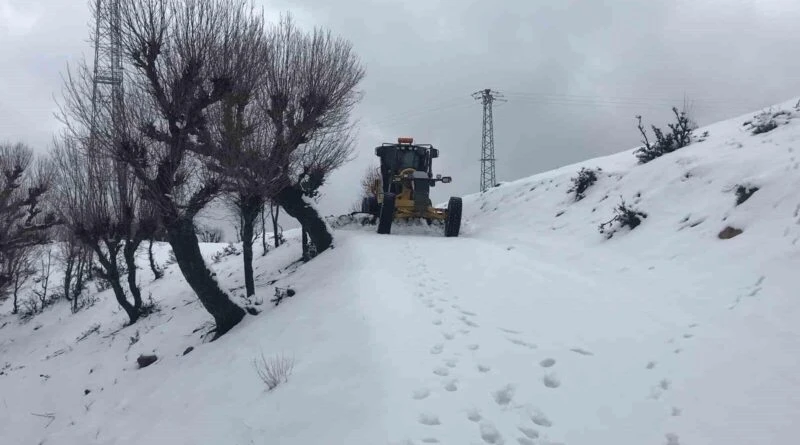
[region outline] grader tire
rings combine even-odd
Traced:
[[[445,222],[445,237],[456,237],[459,235],[462,215],[462,199],[458,197],[451,197],[448,202],[447,215]]]
[[[395,211],[395,195],[391,193],[385,193],[383,201],[380,210],[377,232],[380,234],[390,234]]]

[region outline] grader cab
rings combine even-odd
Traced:
[[[432,167],[432,161],[439,156],[439,151],[430,144],[414,144],[412,138],[398,138],[397,144],[385,143],[375,149],[375,153],[380,159],[380,179],[373,184],[372,195],[363,199],[362,212],[371,214],[378,219],[378,234],[390,234],[393,221],[421,219],[431,224],[435,221],[443,223],[445,237],[457,237],[460,231],[462,207],[461,197],[450,197],[447,208],[434,207],[430,198],[430,192],[437,182],[450,183],[453,178],[439,174],[434,177]]]

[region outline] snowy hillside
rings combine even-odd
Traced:
[[[151,294],[161,310],[129,327],[108,290],[94,306],[73,316],[64,302],[25,323],[10,314],[9,304],[0,307],[0,444],[453,444],[588,445],[795,444],[800,433],[800,357],[800,303],[795,286],[800,265],[800,114],[795,100],[773,107],[777,128],[754,136],[749,124],[756,112],[695,131],[705,139],[641,166],[631,150],[516,181],[464,198],[465,219],[460,238],[445,238],[431,228],[396,227],[390,236],[377,235],[373,227],[348,226],[336,231],[335,248],[300,267],[297,233],[290,234],[289,243],[254,260],[262,310],[214,343],[204,341],[210,320],[172,264],[163,279],[154,281],[145,265],[140,272],[144,296]],[[268,392],[252,365],[260,354],[289,356],[295,362],[288,380]],[[243,281],[239,255],[210,260],[225,244],[202,246],[222,285],[238,297]],[[646,215],[635,229],[620,228],[610,239],[597,228],[612,218],[622,198],[629,207]],[[597,169],[597,179],[578,202],[569,190],[580,168]],[[297,294],[276,307],[269,303],[275,286],[293,288]],[[159,360],[142,370],[135,363],[140,354],[156,354]],[[754,193],[737,205],[737,188]],[[162,264],[168,256],[167,246],[158,246]]]

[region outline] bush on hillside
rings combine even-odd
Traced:
[[[676,122],[668,125],[670,132],[665,134],[662,130],[653,125],[651,126],[656,138],[655,142],[651,144],[643,125],[641,116],[637,116],[638,124],[638,128],[643,137],[644,146],[636,150],[634,154],[638,157],[640,164],[644,164],[664,155],[675,151],[692,143],[692,133],[695,127],[685,111],[679,111],[675,106],[672,109],[676,117]]]
[[[610,220],[599,225],[599,231],[601,234],[605,234],[608,239],[612,238],[614,234],[622,228],[627,227],[632,230],[639,226],[642,222],[642,219],[647,218],[647,214],[634,208],[630,207],[622,200],[621,204],[615,208],[615,216]]]
[[[231,243],[230,242],[227,246],[220,251],[216,253],[212,256],[212,260],[214,263],[218,263],[225,257],[237,255],[237,256],[242,253],[236,246]]]
[[[260,379],[264,383],[268,390],[272,390],[281,383],[288,382],[288,378],[291,374],[294,366],[294,359],[281,355],[274,356],[267,359],[262,352],[261,357],[253,360],[254,367]]]
[[[774,112],[771,110],[766,110],[754,116],[752,120],[749,120],[743,123],[743,126],[747,128],[751,133],[752,135],[756,135],[766,133],[775,129],[782,123],[778,120],[782,120],[784,124],[789,122],[793,116],[791,112],[784,110]]]
[[[575,193],[575,201],[579,201],[583,199],[588,188],[594,184],[597,180],[597,172],[601,171],[601,168],[593,169],[582,168],[578,173],[576,177],[571,178],[573,185],[566,193]]]
[[[197,226],[196,229],[197,236],[200,242],[209,243],[217,243],[221,242],[223,235],[221,228],[213,227]]]

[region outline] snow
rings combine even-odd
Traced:
[[[144,296],[151,294],[162,310],[128,328],[109,291],[99,294],[100,303],[73,316],[62,302],[24,324],[11,314],[8,302],[0,308],[0,443],[161,444],[310,444],[622,444],[795,444],[800,428],[793,420],[800,418],[800,322],[800,303],[794,290],[800,259],[797,243],[800,238],[800,123],[794,100],[774,106],[772,111],[787,110],[776,129],[754,136],[746,124],[758,111],[697,130],[710,133],[705,140],[641,166],[630,150],[503,184],[484,193],[464,197],[464,221],[459,238],[443,238],[440,227],[395,226],[391,236],[376,235],[374,226],[335,225],[335,248],[300,266],[299,232],[286,231],[287,244],[262,256],[256,242],[255,272],[260,310],[216,342],[205,342],[211,320],[172,264],[163,279],[153,281],[142,252],[140,276]],[[240,255],[210,260],[225,244],[203,244],[203,252],[224,288],[241,303],[243,280]],[[294,367],[287,381],[268,392],[252,365],[260,354],[293,357]],[[612,218],[621,198],[648,216],[635,230],[622,229],[608,240],[597,227]],[[579,202],[567,191],[580,167],[603,169]],[[275,286],[293,288],[297,294],[276,306],[269,303]],[[759,187],[749,200],[736,206],[736,185]],[[135,358],[154,352],[159,358],[152,366],[138,370]],[[724,241],[716,235],[728,225],[744,232]],[[169,246],[157,245],[158,261],[166,262]],[[77,337],[97,323],[99,331],[78,342]]]

